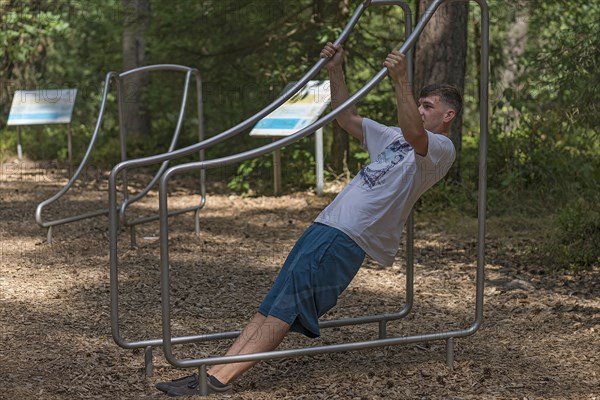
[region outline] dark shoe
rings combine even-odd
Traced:
[[[156,384],[156,388],[161,391],[167,393],[170,389],[180,387],[185,387],[189,384],[195,381],[198,382],[197,374],[192,374],[194,375],[186,376],[181,378],[166,382],[160,382]]]
[[[199,381],[200,380],[196,379],[185,386],[173,387],[166,393],[172,397],[188,396],[201,395]],[[226,385],[219,387],[211,382],[211,378],[207,376],[207,394],[232,394],[232,385]]]

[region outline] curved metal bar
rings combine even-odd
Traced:
[[[376,76],[357,92],[334,110],[309,126],[290,136],[259,148],[239,154],[218,159],[180,165],[169,168],[161,178],[159,188],[160,242],[161,290],[163,321],[163,348],[166,359],[173,365],[177,367],[185,367],[205,365],[213,361],[201,360],[179,360],[173,355],[171,337],[169,256],[168,207],[168,182],[171,176],[178,173],[201,169],[213,168],[253,158],[280,148],[307,136],[335,118],[342,111],[358,102],[387,76],[387,68],[383,68]],[[315,354],[322,352],[328,352],[349,350],[355,348],[364,348],[373,347],[373,344],[406,342],[410,339],[406,338],[382,339],[377,341],[362,343],[353,343],[330,346],[325,346],[326,350],[307,348],[288,351],[278,351],[266,353],[231,357],[220,357],[214,358],[227,362],[239,362],[244,357],[251,357],[246,360],[253,360]],[[444,0],[435,0],[429,7],[415,29],[401,47],[400,52],[405,53],[415,44],[417,39],[436,10]],[[458,336],[461,332],[452,332],[452,337]],[[437,338],[443,338],[442,334],[433,334]]]
[[[187,104],[191,77],[194,70],[189,67],[186,72],[180,109],[176,126],[169,146],[167,152],[172,152],[176,146],[180,135]],[[129,205],[139,200],[145,196],[157,182],[168,166],[169,161],[164,161],[161,166],[153,178],[144,189],[134,196],[123,201],[120,207],[120,218],[127,226],[125,215],[126,210]],[[133,71],[135,72],[156,70],[160,70],[164,68],[139,68]],[[196,69],[196,78],[199,78],[199,74]],[[182,70],[180,69],[172,69],[175,70]],[[123,73],[121,76],[125,76]]]
[[[104,91],[101,102],[98,119],[96,123],[95,129],[85,154],[78,168],[65,186],[54,195],[48,199],[39,203],[36,208],[35,215],[36,222],[42,227],[49,227],[71,221],[77,220],[78,216],[81,219],[90,217],[88,213],[66,219],[62,219],[53,221],[44,221],[42,215],[43,209],[56,201],[66,193],[74,184],[81,174],[86,166],[93,148],[97,140],[102,124],[106,108],[107,99],[110,85],[110,82],[119,75],[115,72],[109,72],[105,78]]]
[[[122,171],[131,168],[146,166],[156,164],[168,160],[173,160],[210,147],[238,134],[247,129],[251,128],[257,122],[279,107],[288,100],[308,83],[322,68],[327,63],[327,59],[320,59],[309,71],[288,90],[281,96],[263,109],[244,121],[222,132],[217,135],[203,141],[172,152],[123,162],[116,165],[111,172],[111,175],[117,175]],[[334,44],[343,44],[365,10],[365,6],[362,3],[357,9]],[[111,186],[109,177],[109,191]]]
[[[138,73],[159,70],[168,70],[186,72],[192,72],[197,69],[185,66],[176,64],[156,64],[152,65],[144,66],[133,69],[119,73],[119,77],[121,78]]]
[[[384,67],[363,87],[336,108],[310,125],[291,135],[261,147],[237,154],[216,159],[198,162],[184,164],[172,167],[165,174],[162,179],[168,174],[187,172],[195,170],[207,169],[220,167],[258,157],[291,144],[311,134],[318,129],[335,119],[341,112],[354,105],[364,97],[380,83],[388,75],[388,70]],[[414,31],[399,49],[400,53],[406,53],[409,49],[413,47],[417,39],[439,5],[446,0],[435,0],[427,10]],[[113,168],[113,172],[123,170],[122,163]]]
[[[354,105],[364,97],[380,83],[388,74],[387,68],[384,67],[366,84],[353,95],[335,109],[310,125],[291,135],[271,143],[258,148],[237,154],[216,159],[185,164],[173,167],[174,171],[178,173],[204,169],[216,168],[258,157],[291,144],[311,134],[318,129],[335,119],[341,112]],[[404,54],[415,45],[417,39],[439,5],[447,0],[434,0],[421,19],[413,32],[400,48],[399,51]],[[146,159],[138,159],[126,163],[122,163],[114,167],[111,173],[117,173],[124,169],[130,165],[146,165]],[[160,156],[155,156],[157,160],[163,158]],[[319,63],[326,60],[321,60]]]
[[[203,97],[203,92],[201,74],[197,69],[170,64],[163,64],[138,68],[136,71],[143,70],[167,70],[184,71],[193,75],[196,83],[198,126],[198,142],[203,142],[205,135],[204,128]],[[141,198],[148,193],[150,189],[154,186],[164,171],[168,166],[168,161],[165,161],[153,179],[142,192],[130,199],[125,200],[120,209],[120,218],[125,226],[133,227],[137,225],[157,220],[158,215],[139,218],[132,220],[127,220],[125,213],[128,206]],[[199,212],[206,206],[206,173],[203,169],[200,173],[200,202],[195,206],[171,212],[169,216],[174,216],[193,211],[195,211],[195,217],[196,232],[199,233]],[[184,98],[180,110],[180,115],[176,132],[179,132],[183,118],[184,112],[183,108],[188,99]],[[199,150],[199,159],[204,161],[204,150]],[[174,139],[169,151],[174,150],[176,138]],[[187,88],[190,80],[186,80],[185,87]]]
[[[175,173],[197,168],[208,168],[236,161],[235,156],[199,163],[195,163],[169,168],[161,179],[159,190],[161,288],[163,320],[163,347],[165,356],[172,365],[183,368],[219,364],[281,358],[363,349],[424,341],[440,340],[468,336],[476,332],[481,325],[483,313],[483,300],[485,253],[485,217],[487,177],[486,173],[487,149],[488,109],[489,29],[489,13],[486,0],[476,0],[481,9],[482,21],[482,42],[480,78],[481,82],[480,103],[480,147],[478,216],[478,243],[475,320],[469,328],[458,330],[361,342],[266,352],[262,353],[181,360],[173,355],[170,322],[170,298],[169,293],[170,285],[168,247],[168,179]],[[408,42],[412,46],[427,21],[444,0],[439,0],[431,5]],[[361,98],[356,95],[340,106],[342,110]],[[306,132],[298,132],[297,139],[304,137]],[[264,148],[274,146],[264,146],[255,153],[260,153]],[[245,152],[240,157],[246,157],[250,152]],[[275,143],[284,142],[288,141],[282,140]],[[318,128],[319,122],[314,123]]]

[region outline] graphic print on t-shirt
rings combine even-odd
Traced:
[[[401,162],[412,148],[405,140],[397,139],[391,143],[378,155],[376,160],[362,169],[359,173],[364,186],[370,189],[383,183],[384,176],[396,165]]]

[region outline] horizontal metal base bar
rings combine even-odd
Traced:
[[[142,224],[153,221],[159,220],[159,215],[145,217],[125,222],[124,226],[134,226]],[[169,217],[175,216],[189,212],[196,211],[204,207],[202,206],[194,206],[183,209],[169,212]]]
[[[258,353],[229,356],[209,357],[198,359],[179,360],[174,358],[172,354],[165,353],[167,360],[176,367],[183,368],[198,367],[204,365],[210,365],[268,360],[304,356],[312,356],[322,354],[384,347],[428,341],[443,340],[450,338],[462,337],[471,335],[476,331],[477,325],[471,327],[463,330],[398,337],[359,342],[301,348]]]
[[[83,214],[78,215],[57,220],[42,223],[41,226],[45,228],[64,224],[81,220],[91,218],[102,215],[108,215],[109,211],[108,208],[104,210],[99,210]]]
[[[397,313],[358,317],[323,321],[319,322],[320,328],[329,328],[381,322],[382,321],[391,321],[400,319],[404,317],[408,314],[409,308],[405,307],[404,309]],[[242,331],[229,331],[225,332],[175,337],[171,338],[171,344],[186,344],[207,341],[216,341],[236,338]],[[150,340],[135,341],[116,343],[124,349],[144,348],[150,346],[163,346],[163,339],[148,339]]]
[[[47,228],[55,226],[69,223],[81,220],[92,218],[103,215],[108,215],[109,211],[108,209],[104,209],[90,212],[61,219],[45,222],[41,224],[42,227]],[[123,226],[133,226],[143,224],[149,222],[158,220],[159,218],[158,214],[156,215],[138,219],[131,221],[127,221]],[[175,216],[186,213],[199,210],[205,206],[201,206],[196,206],[190,207],[183,209],[170,212],[168,216]]]
[[[236,339],[241,333],[241,331],[228,331],[228,332],[194,335],[177,337],[173,337],[170,341],[174,344],[187,344],[208,341],[214,341],[230,339]],[[156,347],[163,345],[163,339],[148,339],[150,340],[116,343],[121,347],[127,349],[145,348],[149,346]]]
[[[319,323],[320,328],[328,328],[357,325],[372,323],[378,323],[384,321],[392,321],[400,319],[406,316],[410,312],[410,307],[406,307],[397,313],[387,314],[383,314],[368,316],[348,318],[335,320],[331,320],[323,321]]]

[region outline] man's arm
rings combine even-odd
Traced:
[[[388,69],[390,77],[394,84],[397,103],[398,122],[405,138],[417,153],[422,156],[426,156],[428,151],[428,137],[423,124],[423,120],[412,93],[412,89],[406,75],[406,60],[405,55],[394,49],[387,57],[384,64]]]
[[[326,65],[330,78],[331,98],[332,106],[334,109],[345,101],[350,97],[345,80],[342,66],[343,60],[343,55],[344,51],[341,45],[334,46],[330,41],[323,49],[320,54],[321,58],[331,58]],[[362,127],[363,117],[360,116],[355,106],[351,106],[339,114],[336,119],[340,126],[346,131],[362,143],[363,141],[363,131]]]

